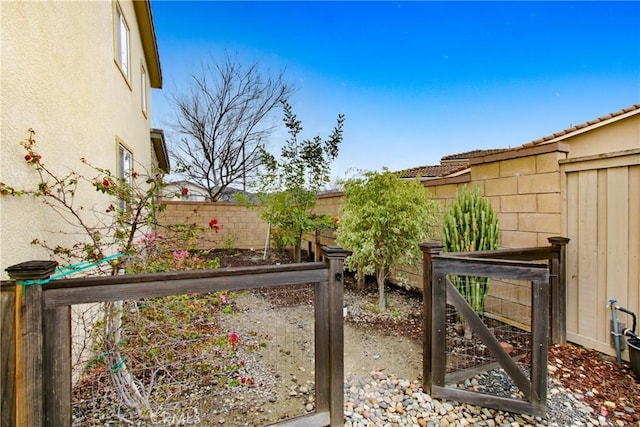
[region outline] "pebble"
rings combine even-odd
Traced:
[[[345,426],[352,427],[391,426],[395,427],[412,426],[434,427],[473,426],[483,427],[578,426],[617,426],[617,423],[609,423],[607,419],[600,416],[596,418],[592,408],[582,402],[582,396],[574,394],[558,384],[550,382],[547,391],[547,417],[543,418],[520,414],[514,414],[489,408],[431,398],[423,389],[419,381],[409,381],[381,372],[374,371],[366,378],[348,374],[345,384]],[[460,385],[461,388],[469,387],[485,393],[492,393],[499,389],[503,395],[505,389],[517,397],[518,393],[504,373],[493,372],[489,375],[480,376]]]

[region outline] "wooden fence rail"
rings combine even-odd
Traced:
[[[343,424],[344,335],[343,330],[343,267],[347,252],[340,248],[326,246],[321,249],[325,262],[239,268],[223,268],[212,270],[174,272],[153,274],[88,278],[52,281],[43,285],[23,285],[24,281],[49,277],[57,265],[50,261],[34,261],[20,264],[6,269],[13,281],[2,285],[2,426],[63,426],[71,424],[71,305],[96,302],[116,301],[174,295],[212,292],[309,283],[314,283],[316,402],[316,412],[280,422],[278,426],[337,426]],[[14,356],[5,346],[16,349]],[[7,309],[15,315],[7,317]]]

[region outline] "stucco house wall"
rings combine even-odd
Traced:
[[[27,137],[29,127],[36,131],[37,149],[46,165],[62,176],[71,170],[94,176],[79,160],[83,157],[96,166],[116,172],[118,144],[123,144],[133,153],[134,169],[150,169],[154,158],[150,137],[151,115],[151,87],[161,88],[162,80],[149,5],[146,1],[121,0],[89,2],[0,2],[1,54],[1,138],[0,181],[17,188],[32,187],[37,183],[37,174],[27,166],[23,159],[25,152],[18,143]],[[5,279],[4,267],[31,259],[47,259],[48,255],[40,248],[29,243],[33,238],[64,240],[69,244],[79,237],[69,234],[69,227],[49,210],[29,198],[0,197],[0,264]],[[125,76],[116,60],[116,9],[120,9],[130,30],[129,76]],[[101,194],[91,189],[78,194],[76,202],[87,210],[101,205]],[[142,76],[146,75],[146,86]]]

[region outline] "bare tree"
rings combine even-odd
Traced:
[[[264,146],[275,125],[269,114],[292,93],[293,88],[285,82],[283,70],[274,76],[262,72],[257,62],[245,67],[227,54],[223,63],[214,65],[204,63],[200,75],[193,75],[188,93],[173,95],[172,100],[178,111],[175,127],[180,137],[170,151],[177,167],[188,179],[206,188],[212,201],[218,200],[229,184],[242,183],[244,189],[248,180],[253,177],[261,161],[260,148]]]

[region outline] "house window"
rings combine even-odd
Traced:
[[[133,183],[133,156],[130,150],[126,148],[123,144],[118,144],[119,149],[118,150],[118,178],[125,179],[131,186]]]
[[[130,36],[129,29],[119,4],[117,2],[115,8],[116,20],[115,18],[116,50],[115,54],[116,58],[116,61],[125,77],[128,81],[130,74]]]
[[[118,153],[117,178],[122,179],[131,186],[133,186],[133,156],[131,151],[121,143],[118,143]],[[127,205],[126,200],[119,200],[119,207],[125,212]]]
[[[143,66],[141,69],[141,106],[142,112],[146,118],[147,116],[147,112],[148,104],[147,106],[148,101],[147,96],[148,91],[147,82],[147,76],[146,71]]]

